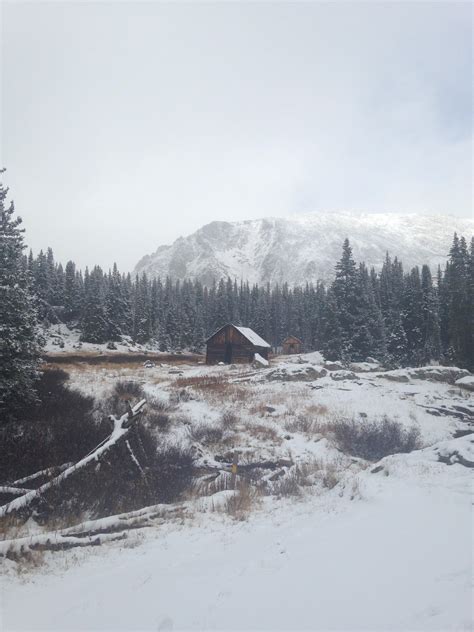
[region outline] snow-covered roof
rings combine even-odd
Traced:
[[[234,324],[230,324],[220,328],[209,337],[207,341],[211,340],[215,335],[223,329],[228,326],[234,327],[236,329],[255,346],[267,348],[271,348],[271,345],[269,344],[255,332],[251,328],[233,325]]]
[[[233,325],[236,329],[254,345],[256,346],[269,348],[272,346],[269,344],[255,332],[251,328],[238,326]]]

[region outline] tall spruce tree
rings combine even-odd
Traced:
[[[85,295],[84,304],[84,308],[82,316],[82,326],[81,341],[91,343],[99,344],[107,342],[108,338],[109,328],[105,305],[105,287],[103,271],[99,266],[95,266],[91,272],[86,269],[84,281],[84,289]]]
[[[433,361],[439,361],[441,357],[441,346],[440,331],[438,294],[433,285],[431,271],[427,265],[423,265],[421,274],[422,304],[421,308],[422,312],[421,348],[419,358],[422,364],[429,363]]]
[[[28,269],[23,262],[24,243],[23,238],[24,229],[20,228],[22,220],[19,216],[14,217],[14,203],[6,204],[8,189],[0,182],[0,422],[6,422],[18,418],[24,406],[35,400],[35,382],[38,376],[38,365],[40,353],[36,314]]]
[[[357,289],[357,280],[356,265],[352,255],[352,248],[347,237],[343,243],[342,256],[336,267],[336,275],[332,287],[337,305],[339,327],[341,339],[341,357],[348,360],[352,359],[354,352],[353,346],[356,333],[358,302]]]

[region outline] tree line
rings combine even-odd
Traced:
[[[62,323],[79,328],[83,342],[114,344],[125,336],[140,344],[149,343],[163,351],[186,349],[201,352],[208,336],[227,322],[249,326],[277,348],[289,333],[301,338],[307,350],[321,350],[328,359],[360,361],[371,355],[388,366],[419,365],[434,361],[454,364],[474,370],[474,238],[468,247],[465,237],[454,236],[444,271],[438,268],[435,281],[427,264],[404,273],[402,262],[387,255],[380,273],[354,261],[349,241],[345,240],[333,283],[290,287],[286,284],[258,286],[226,278],[207,288],[197,281],[171,281],[120,273],[116,265],[106,273],[98,265],[83,272],[70,260],[65,267],[55,261],[53,251],[25,254],[24,232],[12,202],[7,203],[8,188],[0,182],[0,419],[14,418],[17,411],[36,398],[34,384],[38,380],[42,340],[37,323],[47,326]]]
[[[288,333],[299,337],[307,350],[322,350],[328,358],[359,362],[370,355],[390,366],[420,365],[435,361],[451,362],[473,369],[474,358],[473,327],[474,301],[474,239],[468,247],[465,237],[454,236],[445,269],[438,268],[435,280],[427,264],[404,272],[402,262],[387,255],[379,273],[354,260],[349,240],[344,241],[341,259],[335,264],[335,280],[327,285],[322,282],[293,287],[283,285],[252,285],[227,278],[207,288],[198,281],[176,281],[120,273],[116,265],[106,273],[98,265],[83,272],[70,260],[65,267],[55,262],[52,249],[25,257],[23,266],[31,279],[39,318],[47,324],[62,323],[79,327],[82,342],[114,344],[125,336],[140,344],[151,344],[162,351],[188,350],[202,351],[207,337],[224,324],[231,322],[251,327],[277,349]]]

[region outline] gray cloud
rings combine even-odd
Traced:
[[[60,259],[74,258],[81,266],[96,261],[107,267],[116,259],[122,269],[130,269],[141,255],[214,219],[233,220],[320,210],[406,211],[468,215],[471,211],[472,96],[471,91],[471,4],[454,2],[334,3],[19,3],[2,4],[2,159],[17,207],[24,220],[33,249],[51,245]]]

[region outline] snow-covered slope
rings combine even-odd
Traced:
[[[213,389],[186,387],[190,397],[180,399],[170,431],[174,442],[190,441],[190,427],[218,422],[224,406],[235,413],[232,445],[227,434],[224,444],[201,445],[201,465],[214,463],[213,455],[233,445],[247,462],[284,457],[300,464],[319,463],[318,468],[331,464],[335,485],[321,484],[320,473],[296,496],[259,495],[247,514],[228,516],[222,496],[231,490],[189,499],[189,512],[176,512],[177,505],[170,504],[168,517],[160,514],[144,528],[129,531],[127,538],[99,546],[44,553],[44,567],[22,566],[10,559],[0,559],[0,630],[39,630],[180,631],[191,630],[285,632],[294,630],[388,632],[466,631],[472,629],[472,463],[473,459],[472,398],[450,384],[460,370],[453,367],[426,367],[398,372],[370,372],[365,364],[355,377],[332,377],[342,371],[330,371],[310,381],[292,379],[305,368],[321,369],[325,358],[317,353],[273,359],[270,368],[254,371],[244,366],[182,365],[179,373],[161,365],[148,369],[124,368],[120,377],[143,383],[148,394],[164,400],[182,388],[182,379],[224,379],[228,389],[242,389],[234,400]],[[392,454],[374,463],[343,454],[332,442],[329,430],[340,414],[359,420],[381,421],[387,415],[407,428],[418,426],[423,447],[406,454]],[[71,371],[71,383],[86,393],[102,397],[118,378],[117,371],[106,367],[90,370],[78,367]],[[297,423],[312,417],[323,422],[313,434]],[[268,379],[277,369],[280,380]],[[26,528],[39,529],[32,519]]]
[[[189,236],[179,238],[171,245],[160,246],[154,254],[143,257],[134,269],[137,274],[144,272],[152,276],[198,279],[207,285],[226,276],[247,280],[252,283],[273,283],[286,281],[295,284],[331,278],[335,263],[340,257],[343,240],[349,237],[355,258],[371,266],[380,267],[387,251],[401,259],[406,267],[427,263],[433,268],[444,263],[455,231],[470,238],[474,232],[474,220],[445,216],[432,216],[380,214],[319,213],[293,216],[288,218],[271,218],[238,222],[212,222]]]

